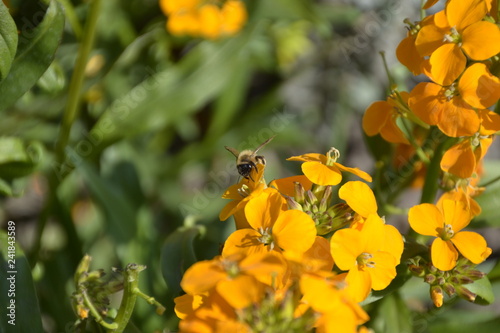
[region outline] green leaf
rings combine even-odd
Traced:
[[[13,195],[13,191],[11,185],[7,182],[4,180],[0,178],[0,195],[11,196]]]
[[[61,39],[64,26],[64,14],[60,6],[56,0],[52,0],[45,14],[43,21],[33,31],[21,31],[19,38],[19,44],[17,53],[8,76],[0,83],[0,111],[5,109],[13,104],[27,91],[32,87],[48,68],[52,61]]]
[[[42,150],[42,146],[38,143],[34,143],[27,145],[20,139],[13,137],[0,137],[0,177],[9,180],[16,178],[23,177],[32,173],[36,168],[41,158]]]
[[[136,217],[137,215],[138,203],[133,201],[133,197],[138,193],[127,193],[130,188],[136,188],[135,174],[121,177],[121,182],[114,182],[99,175],[96,169],[83,160],[80,160],[77,167],[86,182],[91,194],[91,196],[104,212],[105,218],[109,233],[119,243],[127,243],[134,238],[137,228]],[[131,186],[127,183],[132,177],[134,180]],[[116,168],[111,174],[115,173]]]
[[[474,303],[481,305],[488,305],[493,303],[495,298],[493,292],[491,284],[487,276],[483,278],[475,281],[471,284],[464,285],[463,287],[467,288],[470,291],[476,294],[477,296]]]
[[[497,333],[500,326],[500,317],[493,311],[481,311],[461,310],[455,309],[452,311],[442,312],[438,318],[433,318],[439,320],[431,320],[432,318],[422,319],[420,326],[428,329],[424,332],[437,333],[457,333],[470,332],[493,333]]]
[[[6,77],[9,72],[16,52],[18,40],[17,28],[15,23],[10,14],[8,9],[3,2],[0,2],[0,82]]]
[[[178,229],[167,237],[161,251],[161,264],[162,274],[172,297],[178,296],[181,292],[180,282],[185,271],[193,264],[197,261],[194,248],[194,241],[196,237],[202,234],[204,230],[202,226],[196,226],[192,227],[183,227]]]
[[[238,70],[249,60],[244,57],[245,46],[248,39],[248,35],[241,35],[220,44],[214,44],[210,42],[202,42],[192,49],[178,65],[155,74],[136,86],[124,96],[113,103],[105,112],[91,131],[91,135],[102,138],[101,149],[120,139],[149,131],[158,130],[174,123],[202,107],[230,84],[231,73]],[[99,149],[93,153],[99,153]]]
[[[480,215],[476,217],[476,221],[481,221],[489,226],[500,227],[500,210],[498,209],[500,202],[500,182],[497,178],[500,174],[497,170],[500,170],[500,161],[486,161],[484,164],[486,178],[482,179],[480,185],[484,184],[488,184],[484,192],[475,198],[482,210]],[[494,181],[494,178],[498,180],[490,184],[490,181]]]
[[[0,230],[0,268],[2,277],[0,280],[0,307],[2,311],[0,318],[0,332],[30,332],[34,333],[43,332],[39,306],[33,283],[30,266],[23,252],[16,242],[16,231],[14,222],[8,222],[7,230],[8,234],[4,231]]]
[[[393,293],[383,299],[382,299],[375,310],[376,314],[369,314],[373,319],[370,323],[370,327],[376,330],[376,332],[383,333],[409,333],[413,332],[412,327],[412,322],[411,313],[405,303],[400,296],[399,293]]]

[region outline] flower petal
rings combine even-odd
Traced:
[[[483,255],[487,250],[487,243],[485,239],[480,234],[473,232],[466,231],[462,231],[455,234],[451,240],[461,254],[472,262],[478,264],[482,262],[486,259]]]
[[[410,93],[410,97],[408,101],[408,105],[417,116],[426,123],[430,125],[436,125],[440,118],[443,103],[441,98],[438,97],[443,94],[443,88],[435,83],[427,82],[422,82],[417,84]]]
[[[475,170],[476,166],[476,160],[471,145],[470,140],[465,140],[458,144],[453,146],[448,150],[446,151],[441,160],[440,165],[443,171],[451,173],[459,177],[465,179],[470,177]]]
[[[379,251],[383,248],[384,244],[383,243],[385,239],[385,232],[384,223],[382,219],[376,214],[370,214],[362,225],[361,233],[362,237],[361,240],[361,244],[366,244],[363,248],[363,252],[372,253]]]
[[[350,181],[341,186],[338,193],[339,198],[343,199],[355,212],[364,217],[367,217],[371,214],[376,214],[378,208],[375,197],[372,190],[370,188],[366,183],[359,181]]]
[[[435,237],[439,236],[438,229],[442,229],[444,225],[444,219],[441,213],[436,206],[431,204],[425,203],[410,208],[408,216],[410,225],[413,230],[422,235],[435,236]]]
[[[371,276],[372,288],[374,290],[381,290],[387,287],[390,283],[396,276],[396,266],[398,261],[391,253],[385,252],[380,251],[378,252],[372,253],[372,257],[371,260],[375,263],[375,267],[371,268],[365,268]]]
[[[348,272],[346,277],[346,281],[350,290],[350,294],[351,294],[355,302],[360,302],[364,300],[369,294],[371,290],[372,286],[372,281],[371,274],[365,269],[361,269],[356,266]]]
[[[297,156],[293,156],[289,158],[286,159],[289,161],[298,161],[307,162],[314,161],[318,162],[325,163],[327,159],[325,155],[316,153],[307,153],[309,154],[305,154]]]
[[[485,60],[492,57],[500,52],[500,29],[496,24],[485,21],[480,21],[468,26],[462,33],[462,48],[471,59],[478,60]]]
[[[460,1],[448,1],[445,9],[446,15],[449,23],[452,27],[456,26],[459,31],[468,26],[483,19],[486,14],[488,10],[486,6],[486,2],[482,0],[462,0]]]
[[[408,36],[402,40],[399,44],[396,50],[397,59],[413,73],[413,75],[418,75],[422,73],[422,69],[423,57],[420,56],[415,45],[416,37],[412,36]]]
[[[252,276],[240,275],[234,279],[229,279],[221,281],[218,283],[216,288],[218,293],[235,309],[241,309],[260,301],[264,292],[263,285],[257,281]]]
[[[480,134],[483,135],[491,135],[495,133],[500,130],[500,115],[492,111],[488,110],[479,110],[479,116],[481,120],[481,125]]]
[[[394,256],[397,260],[397,264],[401,263],[399,262],[404,249],[404,243],[403,238],[400,232],[395,227],[391,225],[385,224],[384,227],[384,233],[385,235],[383,245],[381,251],[387,252]]]
[[[312,182],[304,175],[296,175],[298,176],[293,176],[274,180],[270,182],[269,187],[277,189],[281,194],[293,197],[295,194],[295,183],[300,183],[304,189],[306,191],[310,190],[312,186]]]
[[[181,284],[182,289],[187,293],[193,295],[200,294],[213,288],[216,284],[227,276],[225,271],[220,268],[220,263],[218,259],[201,261],[194,264],[186,271],[182,279]]]
[[[363,117],[362,124],[363,129],[365,133],[369,136],[373,136],[379,133],[381,129],[389,118],[391,117],[393,107],[386,101],[376,101],[367,108]]]
[[[393,113],[391,117],[385,124],[382,128],[380,132],[381,136],[387,141],[393,143],[410,144],[402,130],[399,127],[396,122],[399,115]]]
[[[334,166],[326,166],[325,164],[318,162],[304,162],[301,167],[304,174],[309,180],[316,184],[324,186],[333,185],[339,184],[342,179],[341,172]]]
[[[472,218],[472,217],[465,203],[461,201],[443,200],[442,204],[445,223],[451,225],[455,234],[457,233],[469,224]]]
[[[458,258],[458,252],[450,241],[445,241],[438,237],[433,241],[431,249],[431,257],[433,265],[437,268],[443,271],[447,271],[453,269],[456,265],[456,261]]]
[[[443,39],[444,35],[449,32],[450,27],[447,21],[444,10],[430,16],[426,21],[426,24],[420,29],[416,37],[415,46],[418,52],[421,57],[429,56],[437,49],[444,44]]]
[[[286,204],[285,200],[277,190],[271,189],[267,189],[259,195],[249,200],[244,209],[247,220],[251,227],[256,230],[260,228],[266,229],[271,227],[278,218],[278,217],[285,209]]]
[[[353,174],[368,182],[370,182],[372,181],[372,177],[367,173],[357,168],[346,167],[339,163],[335,163],[335,166],[342,171],[348,172]]]
[[[444,104],[442,109],[440,119],[438,125],[439,129],[447,135],[451,137],[472,136],[480,129],[480,121],[476,111],[460,98],[454,97],[451,101]]]
[[[235,231],[226,239],[222,253],[222,257],[227,257],[233,254],[238,253],[244,253],[248,255],[256,253],[268,252],[267,248],[259,239],[262,235],[258,231],[251,229],[241,229]]]
[[[485,64],[481,63],[475,63],[467,68],[459,80],[458,89],[462,97],[467,103],[473,107],[480,109],[488,108],[497,102],[500,97],[500,80],[495,76],[491,74]]]
[[[281,248],[287,251],[292,251],[302,253],[306,252],[313,244],[315,240],[317,232],[316,231],[315,223],[308,214],[298,210],[289,210],[282,213],[277,220],[272,229],[272,233],[273,241]]]
[[[465,69],[467,59],[458,45],[453,43],[447,43],[438,48],[430,57],[431,73],[433,81],[443,86],[447,86],[454,82]]]
[[[331,253],[336,265],[342,270],[346,271],[351,269],[355,266],[357,266],[357,257],[363,252],[365,244],[361,243],[362,239],[361,232],[354,229],[342,229],[335,232],[332,237],[330,243]]]

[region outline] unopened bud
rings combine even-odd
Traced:
[[[455,291],[455,287],[450,283],[445,283],[443,286],[443,290],[450,296],[454,295],[456,290]]]
[[[305,192],[303,187],[301,183],[297,182],[294,183],[295,196],[295,200],[300,203],[303,203],[305,200],[305,196],[304,192]]]
[[[286,197],[287,204],[289,209],[292,210],[298,210],[303,211],[302,206],[296,201],[291,197]]]
[[[433,302],[436,307],[441,307],[443,303],[443,297],[444,299],[443,290],[438,286],[432,286],[430,289],[430,295]]]
[[[470,302],[474,302],[477,296],[476,294],[472,292],[468,289],[463,286],[458,286],[456,289],[456,293],[462,298]]]
[[[436,283],[437,277],[435,275],[431,274],[427,274],[426,276],[425,274],[424,281],[427,283],[432,285]]]

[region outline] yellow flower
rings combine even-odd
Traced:
[[[167,28],[172,34],[181,36],[186,35],[211,39],[216,39],[222,36],[227,36],[236,34],[243,26],[247,19],[247,14],[246,9],[242,1],[238,0],[230,0],[226,1],[222,4],[205,0],[160,0],[160,6],[163,12],[169,16],[167,23]]]
[[[257,168],[255,178],[251,177],[252,178],[242,178],[238,184],[231,185],[225,192],[222,197],[223,199],[232,199],[221,211],[218,218],[223,221],[234,215],[237,229],[250,228],[250,226],[246,220],[243,210],[248,201],[260,195],[267,187],[263,180],[264,165],[258,163],[256,167]],[[256,181],[251,179],[256,179]]]
[[[181,286],[186,293],[190,295],[202,295],[203,293],[216,291],[226,301],[235,309],[239,309],[244,308],[255,302],[258,302],[263,296],[266,284],[271,283],[273,276],[275,278],[284,274],[285,268],[282,257],[274,252],[261,254],[245,255],[241,253],[234,254],[226,257],[217,257],[211,260],[197,262],[186,271],[181,282]]]
[[[348,284],[354,298],[358,302],[364,300],[368,295],[371,289],[376,290],[381,290],[388,286],[396,275],[396,271],[395,267],[399,263],[402,250],[403,242],[399,234],[399,245],[395,247],[386,245],[386,226],[380,217],[375,214],[370,214],[364,222],[361,230],[349,228],[336,231],[331,240],[331,251],[336,265],[343,271],[348,271],[346,278]]]
[[[387,141],[393,143],[410,144],[406,137],[397,124],[397,119],[409,109],[407,104],[410,93],[404,92],[399,93],[400,99],[396,93],[391,94],[386,101],[376,101],[369,106],[364,114],[362,124],[364,132],[369,136],[373,136],[379,134]]]
[[[433,242],[431,248],[431,257],[433,265],[439,269],[445,271],[451,270],[455,267],[459,252],[473,263],[478,264],[484,261],[491,251],[487,246],[485,239],[480,235],[474,232],[460,231],[470,223],[472,217],[470,212],[462,201],[443,200],[441,211],[435,205],[425,203],[412,207],[409,212],[409,221],[411,228],[419,234],[436,237]]]
[[[322,332],[335,333],[333,332],[353,333],[357,332],[357,327],[367,321],[369,318],[362,308],[352,299],[350,294],[347,290],[345,284],[340,281],[336,278],[325,278],[319,275],[305,274],[300,278],[300,288],[303,294],[303,302],[320,314],[315,325],[317,332]]]
[[[316,235],[316,230],[314,221],[304,212],[297,210],[286,210],[286,203],[283,197],[274,189],[269,189],[248,202],[245,207],[245,215],[251,228],[237,230],[230,235],[226,241],[222,254],[226,256],[231,254],[243,252],[247,254],[258,252],[267,252],[271,250],[281,251],[282,250],[303,253],[307,251],[314,243]]]
[[[365,180],[371,182],[372,180],[371,176],[365,172],[357,168],[352,168],[346,167],[341,164],[336,162],[340,155],[339,150],[332,148],[324,155],[315,153],[311,153],[298,156],[294,156],[286,159],[292,161],[300,161],[304,162],[302,165],[302,170],[305,176],[311,181],[316,184],[324,186],[332,185],[336,185],[340,183],[342,179],[341,171],[344,171],[352,173]]]

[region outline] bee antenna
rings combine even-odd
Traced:
[[[276,135],[274,135],[270,137],[265,141],[258,147],[257,148],[253,153],[254,154],[256,154],[260,149],[271,141]]]

